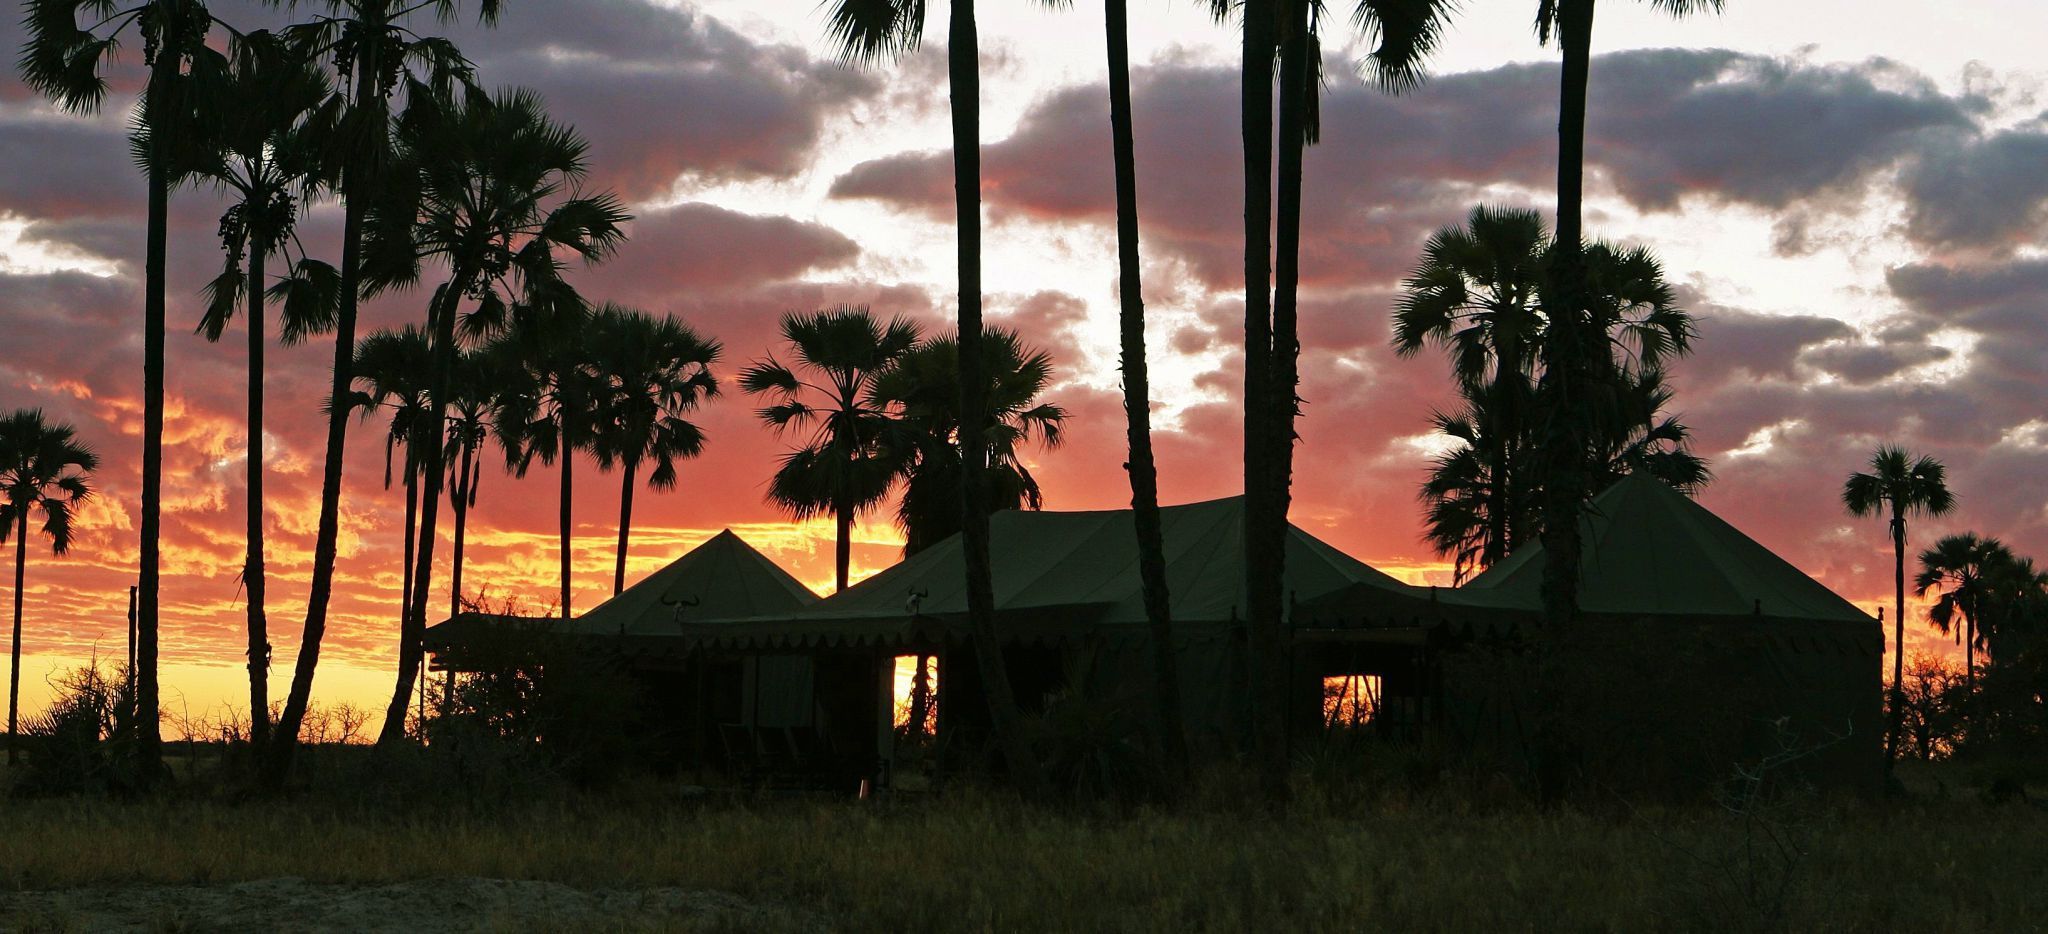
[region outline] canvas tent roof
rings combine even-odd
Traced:
[[[990,519],[995,605],[1006,634],[1025,638],[1086,629],[1095,633],[1140,632],[1146,621],[1139,578],[1135,535],[1130,510],[1051,512],[1007,510]],[[901,640],[915,633],[940,634],[960,626],[966,615],[964,552],[957,534],[803,611],[772,619],[707,621],[682,627],[690,640],[732,645],[866,644]],[[1161,509],[1172,617],[1182,631],[1212,628],[1244,616],[1243,498],[1234,497]],[[1287,538],[1286,592],[1306,600],[1353,584],[1407,597],[1415,590],[1293,527]]]
[[[817,602],[818,597],[796,578],[727,529],[561,627],[556,631],[598,635],[647,635],[672,630],[678,621],[714,620],[793,613]]]
[[[729,529],[723,531],[611,598],[568,622],[467,613],[426,630],[428,647],[440,652],[460,647],[487,629],[528,632],[548,635],[659,636],[673,634],[682,622],[794,614],[819,600],[816,594]]]
[[[1698,617],[1762,616],[1789,619],[1867,622],[1871,617],[1684,494],[1646,475],[1631,475],[1595,498],[1583,526],[1583,557],[1578,602],[1583,611],[1596,614],[1637,615],[1682,615]],[[1462,588],[1444,593],[1445,603],[1535,611],[1542,609],[1541,590],[1545,552],[1540,544],[1531,544],[1474,578]]]

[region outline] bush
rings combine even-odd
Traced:
[[[126,668],[103,669],[95,656],[88,664],[56,679],[57,696],[50,708],[40,715],[29,717],[23,727],[28,755],[26,767],[12,789],[16,795],[28,797],[91,794],[126,794],[141,788],[139,761],[135,755],[133,701],[129,693]]]

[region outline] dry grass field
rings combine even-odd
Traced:
[[[1912,795],[1882,802],[1808,797],[1739,814],[1710,804],[1650,807],[1610,804],[1537,808],[1506,792],[1427,790],[1336,796],[1311,785],[1285,814],[1269,816],[1232,805],[1229,787],[1210,788],[1175,809],[1041,807],[973,790],[863,802],[836,798],[718,794],[648,783],[600,794],[568,794],[450,809],[338,805],[318,799],[232,803],[217,796],[125,803],[81,799],[10,803],[0,814],[0,905],[9,928],[26,930],[433,929],[1177,931],[1194,930],[2029,930],[2048,925],[2048,810],[2033,802],[1992,803],[1959,773],[1908,772]]]

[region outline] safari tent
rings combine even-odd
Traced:
[[[1150,670],[1150,640],[1138,572],[1136,539],[1129,510],[1051,512],[1001,511],[991,518],[996,615],[1013,688],[1026,709],[1037,709],[1067,689],[1084,689],[1092,703],[1135,708]],[[977,672],[969,659],[963,544],[957,535],[799,612],[770,618],[685,621],[668,651],[680,654],[703,649],[749,653],[807,652],[820,659],[840,656],[885,661],[897,655],[930,654],[939,658],[939,730],[958,746],[971,746],[986,730]],[[1246,692],[1238,647],[1245,615],[1244,502],[1238,497],[1163,508],[1162,526],[1185,713],[1195,743],[1226,747],[1238,741]],[[1351,587],[1383,595],[1390,601],[1420,602],[1419,591],[1342,553],[1298,528],[1289,528],[1284,591],[1300,600]]]
[[[726,529],[596,607],[570,620],[512,619],[467,613],[427,630],[426,643],[440,669],[470,670],[491,663],[490,648],[510,640],[543,643],[585,658],[598,658],[637,682],[660,736],[653,745],[716,759],[738,755],[754,756],[761,745],[772,742],[779,750],[790,743],[779,731],[811,728],[818,723],[813,660],[804,654],[758,654],[728,657],[676,650],[678,631],[701,620],[792,616],[818,601],[816,594],[733,532]]]
[[[1865,783],[1880,775],[1882,631],[1875,620],[1692,499],[1645,475],[1626,478],[1595,499],[1584,522],[1579,597],[1581,621],[1541,677],[1571,680],[1568,693],[1597,704],[1612,735],[1587,741],[1714,769],[1771,755],[1798,756],[1809,769],[1833,782]],[[1437,592],[1427,628],[1433,637],[1443,730],[1468,742],[1516,742],[1531,727],[1530,693],[1543,688],[1504,674],[1500,659],[1527,646],[1543,624],[1543,546],[1532,543],[1458,589]],[[1297,632],[1372,632],[1382,597],[1348,589],[1298,607]]]

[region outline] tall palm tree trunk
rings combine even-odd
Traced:
[[[158,671],[160,583],[159,579],[165,382],[168,200],[169,182],[165,173],[170,156],[164,150],[170,114],[176,109],[161,97],[173,93],[180,57],[170,49],[159,49],[152,66],[145,110],[153,124],[147,179],[143,387],[144,401],[139,534],[138,677],[137,716],[140,727],[138,749],[144,784],[153,784],[161,775],[161,743]]]
[[[1590,343],[1584,298],[1583,230],[1582,225],[1584,138],[1594,0],[1563,0],[1559,17],[1559,36],[1563,54],[1557,178],[1558,208],[1555,257],[1549,270],[1556,307],[1548,309],[1552,328],[1561,338],[1546,342],[1548,377],[1553,380],[1543,501],[1546,560],[1542,588],[1547,618],[1559,628],[1575,617],[1581,549],[1579,515],[1588,491],[1586,437],[1579,424],[1587,415],[1578,409],[1586,404]]]
[[[1127,0],[1106,0],[1105,14],[1108,54],[1110,106],[1116,184],[1120,306],[1120,338],[1128,444],[1128,466],[1143,599],[1153,644],[1155,728],[1170,776],[1184,774],[1188,766],[1187,738],[1182,718],[1176,648],[1174,643],[1157,484],[1157,471],[1150,432],[1149,385],[1135,171],[1134,136],[1128,56]],[[917,677],[924,679],[922,658]]]
[[[462,577],[466,531],[466,520],[471,503],[474,444],[465,436],[461,442],[461,460],[460,473],[453,497],[454,534],[451,567],[450,618],[461,612],[462,594]]]
[[[1273,344],[1270,289],[1272,199],[1274,0],[1245,0],[1242,55],[1241,130],[1244,162],[1245,286],[1244,490],[1245,502],[1244,538],[1248,631],[1246,636],[1251,742],[1268,794],[1277,795],[1270,763],[1285,754],[1275,733],[1277,686],[1269,685],[1278,648],[1270,637],[1278,629],[1276,588],[1281,564],[1264,532],[1271,509],[1271,368]]]
[[[423,661],[423,638],[437,528],[438,509],[445,474],[444,445],[438,443],[441,426],[445,425],[446,411],[455,359],[455,320],[460,296],[467,293],[471,282],[470,274],[458,265],[441,297],[440,305],[430,316],[433,333],[433,370],[425,423],[430,429],[419,468],[425,487],[420,493],[417,544],[412,560],[411,591],[401,624],[399,665],[394,693],[376,745],[381,748],[390,748],[403,741],[407,703]]]
[[[615,567],[614,596],[623,590],[628,550],[633,499],[637,464],[633,458],[627,458],[623,466],[624,477],[622,486],[618,549]]]
[[[28,535],[26,502],[16,517],[17,547],[13,594],[13,612],[7,728],[8,762],[11,767],[18,762],[17,715],[18,709],[18,687],[20,678],[21,636],[21,625],[23,613],[23,592],[25,584],[25,547]]]
[[[418,477],[419,471],[412,445],[408,444],[405,459],[403,484],[405,496],[404,533],[402,552],[401,630],[403,626],[403,614],[409,611],[414,590],[413,580],[418,508]]]
[[[848,497],[843,492],[846,483],[843,479],[840,483],[842,492],[833,505],[836,528],[835,551],[835,593],[844,591],[849,584],[850,564],[850,545],[853,517],[853,509]]]
[[[560,619],[566,623],[571,617],[571,556],[573,527],[572,523],[573,457],[574,446],[570,440],[570,417],[565,413],[562,417],[562,430],[559,441],[561,458],[559,501],[559,535]]]
[[[267,243],[263,236],[253,237],[248,274],[248,375],[247,420],[248,439],[246,495],[247,554],[243,579],[247,590],[248,666],[250,689],[252,747],[262,749],[269,740],[268,673],[270,650],[265,613],[263,438],[264,378],[264,297],[263,288]]]
[[[963,541],[970,628],[994,730],[1012,781],[1027,795],[1040,796],[1046,789],[1041,766],[1029,745],[1003,657],[995,622],[985,468],[988,451],[984,438],[988,404],[982,345],[978,38],[973,0],[953,0],[950,9],[948,64],[958,243],[958,352],[961,388],[961,421],[959,434],[963,458]]]
[[[1904,694],[1903,690],[1905,573],[1906,561],[1906,524],[1899,503],[1893,500],[1891,526],[1895,552],[1895,599],[1893,653],[1893,675],[1891,691],[1891,713],[1886,745],[1886,760],[1888,770],[1894,761],[1903,724]]]
[[[1973,593],[1970,600],[1971,604],[1970,611],[1964,622],[1964,640],[1966,655],[1965,678],[1965,704],[1974,704],[1974,665],[1975,625],[1981,610],[1981,596]]]
[[[1264,464],[1270,488],[1260,513],[1261,563],[1267,567],[1249,598],[1253,618],[1262,625],[1266,669],[1261,679],[1265,724],[1272,739],[1261,759],[1263,780],[1269,794],[1284,796],[1287,790],[1288,747],[1287,686],[1291,665],[1291,643],[1283,616],[1285,549],[1290,493],[1299,354],[1297,300],[1304,150],[1308,140],[1307,108],[1315,91],[1310,78],[1310,5],[1304,0],[1282,0],[1281,53],[1279,84],[1279,156],[1275,234],[1272,363],[1267,375],[1268,459]]]
[[[360,284],[362,230],[366,208],[363,178],[353,168],[344,174],[344,218],[340,280],[335,319],[335,350],[331,373],[327,433],[319,512],[305,623],[286,702],[273,735],[265,783],[274,789],[282,786],[288,776],[300,726],[307,710],[323,642],[338,551],[338,513],[344,473],[346,439]],[[359,68],[353,98],[361,103],[373,99],[375,68]]]

